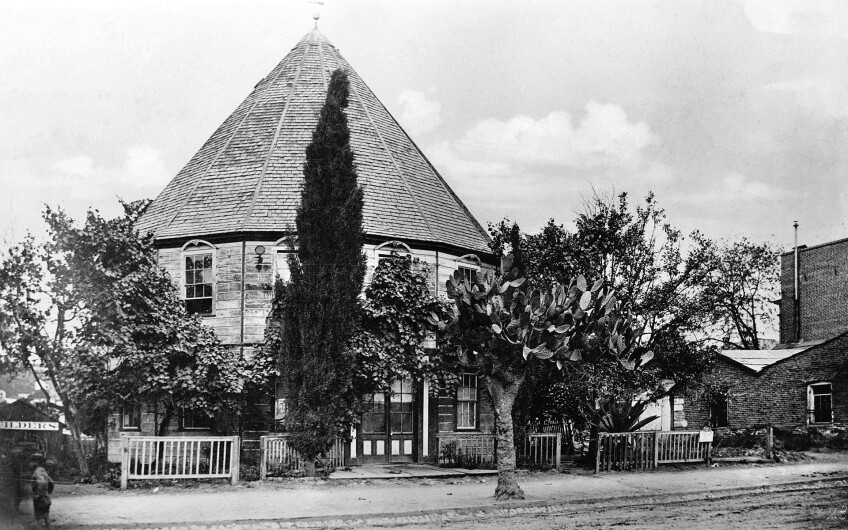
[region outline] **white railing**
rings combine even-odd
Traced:
[[[266,435],[260,438],[260,479],[265,480],[269,474],[279,474],[302,470],[308,466],[305,458],[290,445],[287,434]],[[325,465],[331,468],[337,468],[344,467],[345,461],[344,441],[337,440],[327,454]]]
[[[239,481],[240,440],[238,436],[228,437],[140,437],[123,436],[121,440],[121,489],[126,489],[129,480],[230,478],[233,486]]]

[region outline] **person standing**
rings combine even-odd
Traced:
[[[43,455],[35,454],[31,460],[35,468],[33,472],[31,482],[33,497],[33,512],[37,527],[39,525],[39,521],[43,521],[44,527],[48,530],[50,530],[49,517],[49,512],[52,502],[51,498],[54,488],[54,483],[44,467],[45,459]]]

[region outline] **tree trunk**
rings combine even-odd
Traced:
[[[526,496],[517,481],[516,468],[516,460],[513,431],[512,408],[524,377],[523,376],[510,383],[505,382],[493,376],[486,376],[486,384],[494,404],[496,424],[498,484],[495,493],[496,500],[523,500]]]
[[[81,431],[78,425],[78,420],[72,409],[66,397],[63,400],[63,407],[65,415],[65,422],[71,432],[71,436],[78,462],[80,474],[84,477],[88,477],[90,473],[81,438]]]

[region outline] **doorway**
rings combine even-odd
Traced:
[[[362,416],[361,433],[357,449],[362,463],[399,463],[416,461],[416,432],[417,412],[415,406],[415,388],[412,379],[394,380],[390,393],[375,393],[366,400],[366,409]]]

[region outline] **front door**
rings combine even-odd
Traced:
[[[393,381],[391,393],[376,393],[369,397],[362,420],[360,440],[358,450],[362,463],[387,463],[414,462],[416,442],[415,429],[416,418],[414,385],[411,379]]]

